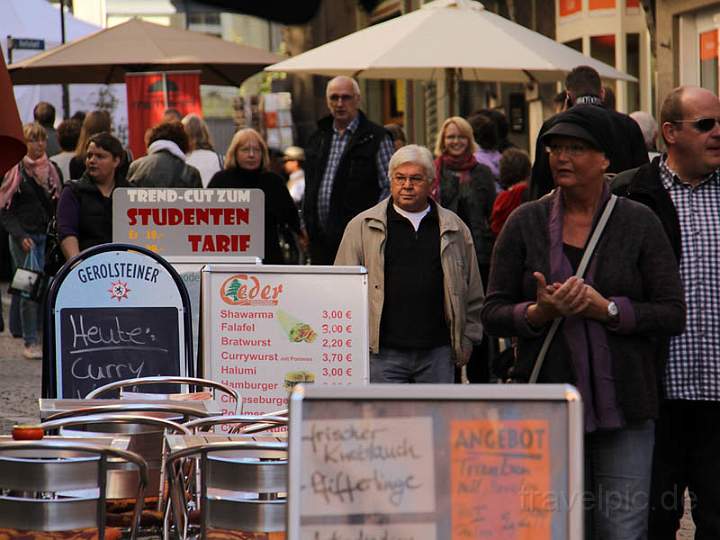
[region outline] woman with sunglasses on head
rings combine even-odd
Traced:
[[[535,373],[539,383],[571,383],[579,389],[584,407],[585,488],[596,504],[586,510],[586,539],[626,540],[647,538],[648,501],[654,440],[654,421],[658,412],[658,383],[664,359],[658,357],[657,337],[681,333],[685,323],[685,305],[674,253],[658,219],[647,207],[628,199],[611,197],[604,174],[608,166],[607,152],[612,130],[606,110],[590,105],[578,105],[559,115],[552,127],[543,136],[556,189],[542,199],[522,205],[510,215],[496,242],[482,319],[490,335],[518,338],[513,378],[527,381]],[[602,231],[595,247],[590,240],[596,227]],[[586,249],[590,260],[581,276],[575,275],[583,266]],[[549,347],[542,363],[538,362],[542,346]]]
[[[28,260],[34,270],[43,271],[45,260],[46,237],[48,224],[55,215],[55,206],[63,183],[62,172],[46,155],[47,133],[39,123],[30,123],[22,128],[27,147],[27,155],[6,174],[0,188],[0,220],[9,235],[10,252],[15,267],[28,267]],[[20,314],[22,333],[24,344],[23,356],[28,359],[40,359],[43,355],[38,345],[37,322],[38,304],[30,299],[22,298],[20,305]]]
[[[286,264],[279,242],[279,228],[286,228],[301,237],[300,223],[297,209],[288,191],[282,178],[269,170],[270,160],[267,144],[258,132],[250,128],[244,128],[235,133],[225,156],[225,169],[214,174],[207,187],[214,188],[261,189],[265,195],[265,254],[263,261],[267,264]]]
[[[57,226],[61,249],[66,259],[70,259],[89,247],[112,242],[112,196],[116,187],[127,187],[127,183],[119,170],[124,152],[121,142],[109,133],[98,133],[88,139],[83,153],[85,157],[85,171],[80,179],[69,182],[63,192],[58,203]]]

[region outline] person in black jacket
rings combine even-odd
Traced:
[[[373,206],[389,194],[388,164],[394,150],[393,143],[389,134],[383,127],[368,120],[359,108],[361,96],[357,82],[352,78],[341,76],[329,81],[326,91],[327,104],[331,114],[318,122],[318,130],[311,136],[306,152],[306,187],[303,212],[311,242],[310,249],[313,264],[332,265],[347,223],[356,215]]]
[[[609,163],[606,173],[616,173],[648,163],[648,157],[642,133],[636,122],[627,115],[605,108],[603,101],[604,95],[600,76],[594,68],[587,66],[578,66],[568,74],[565,81],[567,93],[566,108],[581,104],[591,105],[607,111],[611,124],[611,139],[607,155]],[[557,120],[558,114],[544,122],[539,133],[529,190],[529,200],[536,200],[553,189],[553,181],[545,146],[542,142],[543,134],[549,130]]]
[[[267,264],[282,264],[286,263],[279,241],[279,229],[288,229],[293,233],[301,237],[299,216],[295,205],[281,177],[269,171],[269,154],[267,145],[260,134],[252,128],[238,130],[232,139],[225,158],[225,169],[216,173],[209,182],[208,188],[218,188],[261,189],[265,195],[265,249],[263,261]]]
[[[48,157],[46,153],[47,135],[44,127],[37,123],[24,125],[23,132],[27,146],[27,153],[21,162],[16,165],[6,174],[0,190],[0,219],[5,229],[10,234],[10,251],[15,267],[29,267],[34,270],[42,271],[45,262],[46,233],[48,224],[54,215],[56,202],[63,183],[62,175],[58,168]],[[38,359],[43,356],[38,346],[37,325],[37,303],[23,297],[21,301],[21,325],[25,347],[23,353],[24,357],[30,359]]]
[[[112,242],[112,195],[116,187],[127,187],[123,176],[117,173],[124,151],[119,140],[108,133],[99,133],[90,137],[84,151],[86,168],[81,178],[70,182],[63,191],[58,204],[57,225],[61,248],[66,259],[70,259],[89,247],[101,244]]]

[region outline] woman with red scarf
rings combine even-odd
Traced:
[[[450,117],[443,124],[438,134],[435,149],[435,179],[431,194],[442,206],[455,212],[469,228],[472,234],[483,284],[487,282],[488,273],[494,238],[490,226],[490,218],[496,194],[494,178],[488,167],[478,163],[473,154],[478,147],[474,140],[471,125],[462,117]]]
[[[490,218],[496,194],[495,180],[490,170],[486,165],[479,164],[473,154],[478,149],[470,124],[462,117],[450,117],[443,124],[438,134],[435,149],[435,178],[431,194],[442,206],[455,212],[469,228],[472,235],[480,273],[483,283],[487,282],[494,237],[490,227]],[[494,355],[495,345],[485,336],[482,343],[474,347],[473,355],[467,366],[467,376],[470,381],[478,383],[489,382],[489,359]]]
[[[23,126],[23,132],[27,147],[27,155],[7,173],[0,188],[0,220],[10,236],[10,251],[15,266],[27,266],[26,260],[37,269],[42,271],[44,264],[47,226],[54,214],[56,203],[62,184],[62,175],[56,165],[49,160],[46,153],[47,139],[46,130],[39,124],[34,123]],[[25,347],[23,354],[27,359],[40,359],[42,355],[38,342],[37,329],[37,303],[23,298],[21,302],[21,324]]]

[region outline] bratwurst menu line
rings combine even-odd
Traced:
[[[332,385],[365,384],[367,368],[367,348],[363,320],[366,315],[366,283],[364,274],[308,274],[257,272],[256,265],[253,272],[211,272],[211,286],[203,291],[206,308],[209,294],[211,315],[209,351],[206,347],[205,365],[206,375],[237,390],[243,398],[243,414],[262,414],[286,407],[289,393],[297,383]],[[224,415],[233,413],[230,403],[223,406]]]

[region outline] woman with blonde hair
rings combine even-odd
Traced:
[[[490,226],[490,218],[496,193],[493,175],[487,167],[478,163],[473,154],[478,147],[474,139],[471,125],[462,117],[450,117],[443,124],[438,134],[435,147],[435,179],[433,189],[433,195],[440,204],[456,213],[471,230],[482,278],[486,283],[494,238]]]
[[[261,189],[265,195],[265,250],[264,263],[269,264],[282,264],[286,262],[280,246],[278,229],[287,228],[300,236],[300,223],[296,207],[281,177],[269,171],[270,158],[267,145],[260,134],[252,128],[245,128],[235,133],[225,156],[225,169],[216,173],[209,182],[207,188],[220,188]]]
[[[62,175],[59,169],[46,155],[47,135],[44,127],[36,122],[23,126],[23,132],[27,147],[27,153],[20,162],[7,172],[0,188],[0,221],[9,235],[10,251],[15,267],[31,265],[34,270],[43,270],[45,262],[46,232],[48,224],[55,214],[56,203],[63,183]],[[38,345],[37,326],[37,303],[29,299],[23,298],[20,304],[20,316],[24,346],[23,357],[30,359],[38,359],[43,356]]]
[[[186,163],[195,167],[200,171],[201,179],[203,187],[207,187],[210,180],[214,174],[223,168],[223,159],[221,155],[214,150],[207,125],[203,119],[196,114],[191,113],[185,116],[182,120],[182,124],[188,137],[189,145],[189,151],[186,156]]]
[[[487,283],[494,236],[490,227],[490,218],[496,194],[494,177],[488,167],[478,163],[473,154],[478,148],[473,136],[473,131],[469,123],[463,118],[455,116],[447,119],[443,124],[438,134],[435,147],[435,177],[432,194],[441,205],[457,214],[471,231],[480,273],[483,283]],[[467,375],[470,381],[480,383],[489,381],[489,360],[494,354],[495,346],[485,338],[481,344],[475,347],[472,358],[467,368]]]

